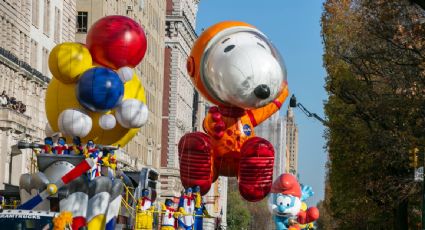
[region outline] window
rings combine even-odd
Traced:
[[[50,34],[50,0],[45,0],[44,3],[44,18],[43,31],[48,37]]]
[[[39,15],[39,0],[32,0],[32,24],[37,27],[40,25],[38,25]]]
[[[31,50],[30,65],[34,68],[38,67],[37,66],[37,61],[36,63],[37,57],[37,47],[38,45],[36,41],[32,40],[31,43]]]
[[[21,60],[25,60],[25,37],[23,32],[21,31],[20,30],[19,41],[19,57]]]
[[[88,13],[89,12],[78,12],[77,19],[77,32],[82,33],[87,33],[88,14]]]
[[[147,160],[146,164],[148,165],[152,165],[152,151],[154,151],[150,148],[148,148],[147,153]]]
[[[60,29],[61,22],[61,18],[60,11],[56,6],[55,8],[55,20],[54,37],[54,41],[57,43],[61,42],[60,41],[60,33],[61,27]]]
[[[43,46],[43,51],[42,56],[43,54],[42,61],[42,73],[46,76],[48,76],[48,58],[49,54],[48,56],[49,51],[45,48]]]

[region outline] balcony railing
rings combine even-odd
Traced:
[[[10,61],[17,65],[40,80],[47,83],[51,80],[50,79],[37,70],[33,68],[27,63],[21,60],[12,53],[9,51],[1,47],[0,48],[0,55],[4,57]]]
[[[31,126],[31,117],[9,108],[0,108],[0,127],[3,128],[9,128],[14,129],[20,132],[24,133],[25,132],[32,131],[34,130],[27,128]]]

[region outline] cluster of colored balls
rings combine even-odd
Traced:
[[[107,16],[97,21],[90,29],[87,36],[86,45],[78,43],[63,43],[56,46],[51,52],[49,58],[49,67],[53,77],[48,87],[46,95],[46,113],[51,131],[60,132],[65,136],[71,137],[78,136],[84,141],[92,140],[99,144],[110,145],[125,145],[138,131],[141,126],[147,122],[148,113],[145,96],[144,89],[138,77],[133,69],[138,65],[145,55],[147,44],[145,33],[139,24],[126,16]]]

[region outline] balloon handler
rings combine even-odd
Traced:
[[[57,145],[53,147],[53,152],[56,154],[60,155],[69,154],[69,149],[67,144],[66,143],[66,138],[64,137],[59,137],[57,144]]]
[[[211,218],[213,217],[209,215],[208,211],[205,206],[205,204],[202,199],[201,193],[200,192],[200,188],[199,186],[195,186],[194,189],[195,209],[195,215],[194,226],[194,230],[202,230],[203,228],[203,218]]]
[[[178,207],[178,211],[182,214],[181,215],[178,220],[178,224],[180,229],[188,230],[192,230],[193,229],[194,221],[195,201],[194,197],[192,192],[193,192],[191,187],[190,187],[186,189],[184,193],[180,198]]]
[[[91,158],[94,162],[94,163],[93,167],[89,170],[88,175],[89,179],[92,180],[96,177],[101,176],[101,168],[100,164],[102,157],[103,154],[102,153],[96,146],[93,140],[89,140],[83,150],[84,156],[87,158]]]
[[[216,106],[211,107],[203,122],[203,126],[205,133],[199,132],[188,133],[181,138],[178,146],[181,181],[185,188],[200,185],[202,195],[206,194],[219,175],[233,177],[238,177],[239,189],[241,195],[247,200],[253,202],[263,199],[270,191],[272,184],[272,180],[274,160],[274,149],[270,142],[260,137],[255,136],[254,128],[279,110],[288,94],[286,75],[286,70],[278,52],[265,35],[251,25],[241,22],[227,21],[216,24],[202,33],[195,43],[187,62],[187,69],[191,79],[198,92]]]
[[[76,136],[74,137],[73,138],[73,144],[71,148],[71,153],[74,155],[82,155],[84,150],[83,146],[82,146],[80,137]]]
[[[166,199],[165,201],[165,205],[164,203],[160,203],[161,207],[162,213],[161,230],[173,230],[177,229],[177,219],[180,215],[181,217],[181,213],[174,209],[174,202],[170,199]]]
[[[311,187],[302,185],[300,185],[295,177],[291,174],[282,174],[273,184],[273,185],[269,202],[273,215],[277,230],[300,230],[302,226],[300,225],[310,224],[319,218],[319,210],[315,207],[311,207],[307,209],[306,205],[301,203],[314,194]]]
[[[103,153],[101,162],[102,168],[102,175],[107,176],[112,179],[115,178],[117,163],[116,157],[114,151],[115,150],[107,149],[102,149]]]
[[[152,205],[152,201],[149,197],[149,190],[147,189],[143,189],[142,192],[142,196],[138,201],[138,203],[136,207],[137,211],[137,214],[136,229],[145,229],[143,230],[152,229],[153,227],[153,218],[154,206]]]

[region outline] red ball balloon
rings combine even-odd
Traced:
[[[130,18],[123,16],[113,15],[115,16],[107,16],[100,19],[91,27],[87,35],[86,42],[88,48],[95,62],[107,67],[114,69],[118,69],[122,67],[127,66],[134,68],[143,58],[146,52],[147,46],[147,42],[145,32],[139,24]]]

